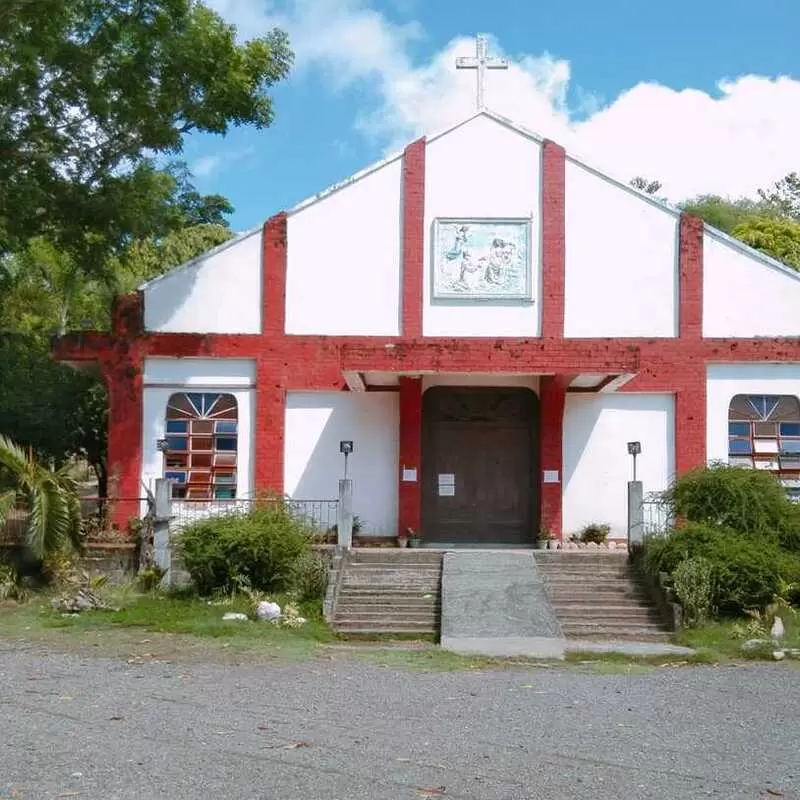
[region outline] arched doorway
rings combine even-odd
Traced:
[[[538,463],[539,415],[538,397],[530,389],[501,387],[434,387],[425,392],[423,399],[422,498],[422,537],[425,543],[449,545],[532,545],[539,516]]]

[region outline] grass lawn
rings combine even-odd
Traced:
[[[746,631],[747,620],[717,622],[681,631],[676,636],[677,643],[711,654],[718,659],[770,658],[773,649],[771,645],[760,651],[748,653],[742,651],[742,644],[749,639],[762,639],[765,635]],[[800,648],[800,611],[785,611],[779,614],[784,623],[785,635],[781,643],[782,648]],[[765,638],[770,639],[768,633]]]
[[[336,635],[324,621],[319,604],[302,604],[299,611],[308,621],[300,628],[287,628],[260,621],[222,621],[226,612],[248,612],[249,601],[242,596],[218,602],[191,596],[139,593],[128,587],[103,593],[118,610],[84,612],[77,615],[66,615],[49,608],[50,594],[35,594],[25,603],[0,603],[0,637],[38,642],[54,647],[113,656],[126,654],[132,659],[148,658],[183,659],[195,656],[203,658],[287,660],[298,661],[321,655],[332,660],[355,658],[389,668],[428,671],[554,667],[557,662],[463,656],[441,650],[430,638],[413,642],[391,637],[346,641]],[[631,657],[620,654],[568,654],[565,666],[606,673],[646,671],[662,667],[717,663],[763,658],[771,660],[772,646],[753,653],[744,653],[740,647],[745,640],[759,637],[746,631],[746,621],[713,623],[676,633],[675,642],[696,649],[694,656]],[[787,631],[782,646],[800,649],[800,612],[783,612],[782,617]],[[288,598],[276,594],[273,599],[284,607]]]
[[[75,615],[66,615],[49,608],[50,595],[37,594],[25,603],[0,605],[0,636],[37,640],[62,645],[91,645],[112,652],[117,646],[126,647],[137,643],[170,642],[169,650],[174,654],[182,647],[180,640],[185,640],[187,650],[197,646],[202,639],[206,643],[198,649],[206,651],[228,648],[233,652],[257,651],[268,657],[301,658],[311,656],[321,643],[333,641],[335,636],[323,619],[318,604],[300,604],[300,612],[308,621],[299,628],[288,628],[261,621],[222,621],[226,612],[248,612],[247,598],[240,597],[217,604],[201,598],[172,596],[164,594],[140,594],[130,590],[121,589],[104,593],[110,604],[120,610],[94,610]],[[276,594],[274,598],[283,608],[287,599]],[[145,634],[159,634],[151,639],[141,640]]]

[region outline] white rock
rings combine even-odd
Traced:
[[[616,542],[610,541],[606,542],[607,549],[611,550],[615,550],[617,546]]]
[[[228,612],[223,615],[223,621],[247,621],[248,619],[247,615],[243,613],[235,612]]]
[[[758,650],[770,644],[769,640],[761,639],[752,639],[745,641],[741,646],[742,651],[753,651]]]
[[[256,610],[256,616],[261,620],[271,621],[279,619],[281,615],[281,609],[278,603],[266,601],[262,601],[258,603]]]
[[[777,650],[773,652],[773,659],[777,661],[778,660],[783,660],[785,656],[785,652],[781,650]]]

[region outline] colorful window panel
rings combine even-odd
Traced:
[[[236,496],[238,440],[238,413],[236,399],[231,394],[186,392],[174,394],[170,397],[167,405],[165,437],[169,445],[164,458],[164,475],[172,481],[172,497],[178,499],[232,499]]]
[[[729,410],[729,464],[767,470],[791,478],[800,478],[800,402],[797,397],[786,395],[737,395],[732,399]]]

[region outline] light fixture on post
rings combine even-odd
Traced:
[[[637,441],[627,443],[627,453],[633,457],[633,481],[637,481],[637,456],[641,454],[642,450],[641,446],[641,442]]]
[[[161,477],[166,477],[166,453],[170,450],[169,444],[169,440],[165,438],[159,438],[156,442],[156,446],[158,451],[162,454],[162,472]]]
[[[354,449],[353,440],[342,440],[340,443],[340,451],[344,456],[344,479],[347,479],[348,475],[348,458]]]

